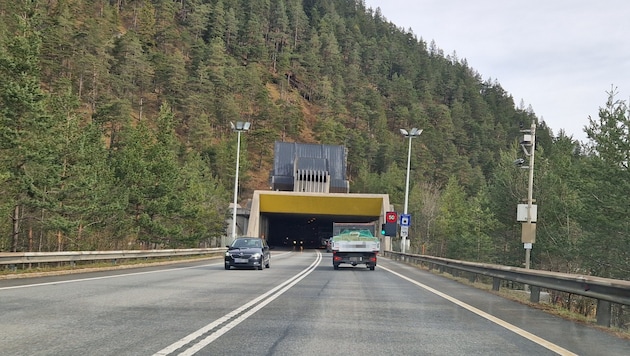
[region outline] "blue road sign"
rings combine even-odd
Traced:
[[[400,225],[403,226],[410,226],[411,219],[411,215],[409,214],[401,214],[400,217]]]

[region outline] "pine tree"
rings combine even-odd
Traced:
[[[586,206],[582,219],[582,225],[587,232],[586,237],[580,242],[580,251],[584,259],[583,265],[596,275],[614,278],[625,278],[630,268],[630,222],[627,217],[630,216],[630,207],[627,193],[630,189],[630,171],[628,165],[630,161],[630,113],[625,101],[616,99],[616,92],[611,90],[605,107],[599,109],[599,120],[590,119],[586,132],[592,143],[591,149],[596,153],[589,156],[584,169],[581,193]]]
[[[10,198],[4,207],[10,206],[11,212],[2,216],[11,216],[12,228],[10,250],[17,251],[19,247],[19,234],[24,231],[22,224],[35,207],[38,201],[45,199],[45,188],[49,183],[48,178],[50,173],[56,169],[53,159],[51,143],[46,133],[55,125],[52,119],[46,112],[45,105],[47,98],[40,86],[40,55],[41,37],[38,31],[39,17],[34,3],[26,2],[18,2],[11,8],[12,12],[2,14],[0,19],[7,22],[7,35],[0,40],[0,84],[0,166],[7,177],[2,187],[3,195]]]

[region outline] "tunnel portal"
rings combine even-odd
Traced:
[[[324,241],[332,236],[333,222],[358,223],[370,223],[379,224],[386,211],[390,209],[388,194],[318,193],[287,192],[277,191],[254,191],[249,217],[247,232],[247,236],[262,236],[266,238],[270,246],[292,248],[295,240],[295,247],[303,246],[305,248],[321,248],[325,247]]]
[[[309,215],[305,214],[296,215],[290,214],[276,214],[263,214],[268,223],[268,232],[266,236],[270,246],[286,248],[299,247],[310,248],[325,248],[325,241],[331,237],[333,233],[333,222],[370,223],[378,219],[378,217],[354,216]]]
[[[360,223],[378,223],[383,221],[383,215],[392,209],[389,203],[389,196],[385,194],[361,194],[349,193],[349,181],[347,177],[347,149],[343,146],[282,142],[276,141],[274,148],[274,167],[270,175],[270,191],[254,191],[247,223],[247,236],[258,236],[266,238],[271,246],[286,247],[301,246],[305,248],[320,248],[325,246],[324,241],[333,235],[333,222]]]

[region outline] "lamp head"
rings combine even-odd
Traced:
[[[399,129],[401,134],[406,137],[410,137],[411,138],[415,137],[420,136],[423,130],[414,127],[414,128],[411,129],[411,131],[407,131],[407,130],[402,128],[400,129]]]
[[[248,122],[237,121],[235,125],[233,122],[230,122],[231,127],[233,131],[248,131],[252,123]]]

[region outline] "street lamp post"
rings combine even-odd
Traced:
[[[236,124],[230,122],[231,127],[233,131],[237,132],[237,143],[236,162],[236,166],[234,186],[233,209],[231,235],[232,240],[236,239],[237,233],[236,228],[237,206],[238,184],[239,171],[240,159],[240,138],[241,132],[248,131],[250,127],[251,123],[249,122],[245,122],[237,121]]]
[[[410,168],[411,146],[412,138],[419,137],[423,130],[414,127],[409,131],[401,128],[400,131],[401,134],[409,139],[408,150],[407,164],[406,179],[405,193],[404,210],[404,214],[407,215],[408,211],[409,184],[410,176]],[[406,248],[406,244],[407,230],[403,232],[401,230],[401,252],[405,253]]]

